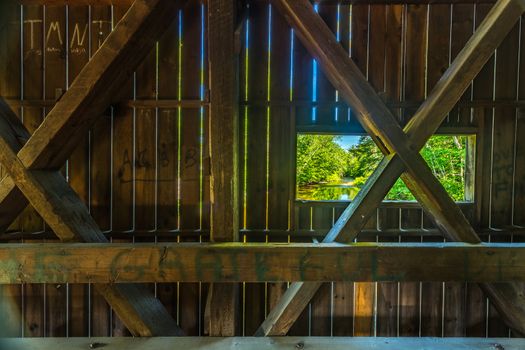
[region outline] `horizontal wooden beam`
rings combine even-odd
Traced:
[[[278,350],[299,349],[322,350],[326,349],[341,350],[360,350],[364,349],[387,350],[410,349],[441,350],[455,350],[459,349],[482,350],[496,349],[519,350],[525,348],[525,339],[489,338],[386,338],[346,337],[272,337],[265,338],[243,337],[220,338],[208,337],[186,337],[168,338],[164,337],[148,338],[113,337],[115,338],[5,338],[0,340],[0,344],[11,350],[54,350],[59,349],[82,350],[94,348],[117,350],[138,349],[148,349],[165,350],[178,349],[193,350],[201,349],[214,350],[239,349],[273,349]]]
[[[444,4],[475,3],[494,3],[496,0],[315,0],[314,2],[323,5],[352,4],[429,4]],[[134,0],[9,0],[26,5],[46,5],[50,6],[61,5],[68,5],[72,6],[81,5],[102,5],[129,6]],[[251,0],[254,1],[263,2],[268,2],[268,0]]]
[[[485,244],[471,245],[463,243],[431,244],[372,244],[368,243],[342,244],[306,244],[218,243],[168,243],[164,244],[144,243],[139,244],[46,243],[42,244],[0,244],[0,283],[110,283],[175,282],[238,282],[305,281],[455,281],[486,282],[525,281],[525,244]]]

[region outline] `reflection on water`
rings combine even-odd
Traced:
[[[302,200],[352,200],[357,195],[359,188],[348,181],[340,183],[324,183],[307,185],[299,186],[297,189],[297,199]]]

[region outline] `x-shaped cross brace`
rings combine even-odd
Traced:
[[[521,0],[498,0],[483,22],[440,80],[430,95],[403,130],[399,125],[390,111],[337,41],[333,34],[307,0],[273,0],[276,6],[287,19],[304,45],[317,60],[327,77],[357,114],[358,119],[386,156],[353,201],[343,213],[322,242],[348,242],[354,239],[395,182],[400,176],[417,199],[439,228],[452,240],[479,244],[480,240],[468,221],[433,174],[419,152],[431,135],[435,133],[442,121],[525,10],[525,2]],[[293,283],[257,331],[255,335],[285,335],[322,283]],[[509,327],[525,335],[525,299],[517,284],[480,284]]]
[[[103,113],[143,59],[150,51],[160,36],[176,16],[177,11],[186,0],[136,0],[97,52],[86,65],[65,94],[52,109],[40,127],[31,136],[7,105],[0,98],[0,160],[8,175],[0,182],[0,208],[5,227],[13,220],[27,204],[26,198],[62,241],[95,242],[104,243],[108,242],[78,196],[67,183],[59,171],[82,137]],[[133,335],[142,336],[182,335],[182,331],[160,302],[145,288],[136,285],[116,284],[94,285],[113,308]]]

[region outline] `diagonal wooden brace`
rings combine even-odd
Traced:
[[[14,130],[22,130],[22,134],[26,133],[22,125],[18,120],[2,115],[0,119],[0,161],[21,192],[28,198],[31,204],[64,242],[79,241],[98,243],[104,243],[108,242],[90,215],[87,209],[80,199],[67,183],[59,171],[51,170],[30,170],[26,169],[14,151],[20,134]],[[132,285],[94,285],[120,316],[125,324],[134,335],[148,336],[157,335],[181,335],[182,333],[160,302],[144,288]]]
[[[26,168],[53,170],[59,169],[63,165],[85,133],[101,116],[121,90],[123,84],[129,80],[136,68],[153,47],[156,41],[176,16],[176,12],[188,0],[136,0],[132,6],[110,34],[104,43],[85,66],[67,91],[49,113],[40,126],[17,154]],[[0,230],[5,230],[27,204],[14,185],[13,181],[6,178],[0,182],[0,210],[3,215],[0,216]]]
[[[430,136],[436,131],[444,117],[458,100],[468,85],[480,70],[524,11],[524,1],[500,0],[493,8],[471,39],[446,72],[429,97],[405,129],[412,145],[404,143],[408,149],[419,150]],[[294,2],[279,0],[277,4],[312,54],[317,58],[335,87],[342,91],[350,78],[344,74],[338,74],[337,68],[352,64],[342,49],[338,45],[331,32],[306,1]],[[385,157],[376,170],[330,231],[323,242],[350,241],[355,238],[368,219],[373,209],[377,207],[392,186],[405,169],[407,159],[402,159],[400,154],[394,153]],[[256,335],[281,335],[286,333],[321,285],[317,283],[293,283],[258,330]],[[480,285],[491,299],[508,325],[519,332],[525,333],[525,297],[514,284]],[[432,184],[418,183],[412,174],[403,178],[411,190],[421,194],[416,197],[425,208],[436,215],[451,207],[435,207],[436,202],[432,203],[432,193],[425,192]],[[368,111],[356,95],[363,94],[362,83],[353,96],[345,96],[357,101],[359,111]],[[365,126],[372,135],[384,136],[365,115]],[[469,226],[463,237],[472,242],[478,242],[479,238]],[[433,217],[440,226],[446,228],[437,215]],[[442,193],[437,197],[446,203],[448,198],[443,198]],[[335,65],[330,57],[335,57],[340,60]],[[388,146],[403,146],[395,141]],[[363,91],[370,94],[370,90],[365,86]],[[452,235],[452,240],[460,237]],[[411,153],[402,153],[405,157]],[[398,137],[397,132],[391,136]],[[452,219],[452,223],[460,221]],[[353,94],[352,86],[349,93]]]
[[[0,102],[0,162],[4,165],[9,176],[4,178],[0,184],[0,205],[4,227],[14,219],[27,203],[25,196],[62,241],[108,242],[80,199],[67,183],[58,170],[70,155],[80,138],[104,111],[141,61],[153,47],[155,42],[175,16],[178,9],[186,1],[156,0],[136,0],[112,33],[75,80],[69,90],[55,106],[32,137],[4,103]],[[158,299],[143,287],[132,285],[117,286],[110,284],[95,286],[121,318],[132,334],[139,336],[182,335],[183,333]]]

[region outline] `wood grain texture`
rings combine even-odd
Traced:
[[[381,350],[415,349],[436,350],[453,350],[460,349],[487,350],[497,348],[509,350],[519,350],[525,347],[524,339],[480,338],[388,338],[318,337],[283,337],[261,338],[246,337],[214,338],[205,337],[153,338],[148,339],[132,338],[120,338],[73,338],[21,339],[7,338],[2,340],[2,345],[13,350],[24,350],[29,348],[37,350],[50,350],[60,348],[65,348],[73,350],[83,350],[90,344],[102,346],[117,350],[150,348],[161,350],[167,350],[179,347],[190,350],[223,350],[237,347],[242,348],[273,349],[278,350],[304,347],[308,349],[317,350],[329,349],[334,350],[361,350],[366,348]]]
[[[386,157],[358,195],[325,238],[325,242],[337,239],[350,239],[355,236],[369,216],[370,209],[378,204],[384,197],[388,189],[402,173],[401,164],[395,164],[398,156],[406,155],[405,164],[413,167],[410,171],[413,177],[419,177],[419,182],[404,176],[405,183],[411,188],[428,212],[433,213],[435,222],[456,239],[463,239],[474,242],[479,240],[465,218],[451,200],[442,187],[433,176],[421,175],[429,173],[427,164],[419,157],[409,150],[408,142],[403,141],[404,136],[402,132],[396,131],[389,136],[381,134],[381,130],[398,130],[398,125],[389,121],[378,122],[375,126],[372,118],[383,115],[390,115],[390,111],[381,109],[382,102],[368,106],[361,103],[369,103],[370,96],[377,96],[366,83],[359,82],[363,78],[334,40],[333,36],[315,14],[309,3],[294,4],[284,1],[276,1],[277,7],[286,14],[288,20],[297,30],[299,36],[324,66],[325,72],[332,72],[331,81],[354,106],[363,111],[364,126],[374,135],[380,135],[388,147],[401,146],[401,149],[391,148],[398,153]],[[405,130],[410,137],[417,137],[412,144],[422,148],[424,143],[435,131],[441,122],[446,107],[451,107],[464,91],[472,79],[489,57],[492,51],[508,32],[523,11],[523,3],[502,1],[495,6],[488,19],[481,26],[477,33],[447,71],[429,98],[418,111]],[[396,168],[396,175],[386,181],[380,181],[385,167]],[[353,235],[348,235],[348,220],[351,216],[354,222],[358,222]],[[375,204],[369,207],[360,204],[366,198],[375,198]],[[345,69],[352,72],[352,79],[346,79],[340,72]],[[434,110],[430,107],[441,99],[442,104],[438,105],[441,109]],[[275,318],[271,324],[263,327],[267,332],[276,324]],[[378,186],[371,186],[373,182],[385,185],[384,190],[378,190]],[[458,71],[467,74],[457,81]],[[434,112],[431,124],[428,119],[431,112]],[[322,32],[323,40],[316,41],[320,36]],[[342,230],[345,237],[338,237]],[[442,100],[445,95],[450,100]],[[363,210],[364,214],[358,213],[359,209]],[[295,310],[296,316],[301,310]],[[443,211],[446,206],[447,214]]]
[[[147,53],[154,43],[150,38],[159,37],[165,27],[171,20],[176,10],[182,2],[158,1],[139,1],[127,14],[126,18],[117,25],[116,30],[111,33],[103,46],[97,52],[75,80],[69,89],[51,111],[32,139],[20,151],[19,156],[26,167],[33,168],[57,169],[61,167],[87,129],[97,120],[120,90],[122,85],[129,77],[133,70]],[[5,198],[12,200],[12,193],[14,187],[11,181],[5,181],[0,186]],[[21,206],[13,206],[13,211],[3,216],[4,226],[19,214],[16,210]],[[141,38],[139,41],[132,38]]]
[[[446,281],[503,282],[524,280],[525,258],[525,244],[483,244],[473,245],[462,243],[381,243],[323,244],[295,243],[291,244],[269,243],[120,243],[102,245],[97,243],[81,243],[7,244],[0,246],[1,268],[0,283],[65,283],[110,282],[114,287],[122,288],[124,283],[174,282],[230,282],[315,281]],[[303,283],[306,287],[312,283]]]
[[[234,36],[236,17],[236,5],[234,0],[210,0],[208,4],[208,49],[210,89],[210,116],[209,120],[210,140],[209,145],[211,161],[211,222],[210,239],[214,242],[231,242],[239,240],[239,184],[238,167],[239,163],[238,86],[237,74],[238,64],[238,58],[235,52]],[[209,336],[233,336],[238,334],[239,306],[239,286],[235,284],[218,284],[210,286],[207,305],[209,309]]]
[[[66,241],[107,242],[88,212],[85,206],[67,184],[59,173],[53,170],[47,171],[31,171],[26,169],[27,165],[22,163],[16,154],[20,146],[16,134],[17,129],[11,126],[15,122],[11,119],[2,119],[2,134],[3,138],[0,142],[2,150],[2,163],[9,168],[9,174],[18,184],[24,194],[59,236]],[[92,61],[86,67],[69,90],[73,105],[81,106],[85,102],[83,98],[91,93],[90,87],[96,86],[97,82],[104,74],[105,65],[125,58],[124,62],[129,59],[126,50],[143,49],[148,46],[150,35],[154,37],[163,29],[152,19],[160,12],[166,21],[170,21],[169,14],[179,4],[156,2],[139,2],[134,5],[121,24],[120,29],[113,32],[113,39],[106,42],[105,49],[99,50]],[[173,334],[177,336],[181,332],[157,299],[145,293],[142,302],[137,302],[142,290],[134,286],[125,286],[117,288],[110,286],[97,286],[123,319],[127,326],[135,335]],[[58,114],[55,107],[46,121],[55,113],[65,124],[55,120],[60,125],[42,126],[44,140],[52,131],[60,133],[63,127],[76,135],[81,132],[82,126],[90,126],[73,120],[73,126],[67,114],[71,105],[66,102]],[[135,61],[141,61],[138,54],[128,63],[133,67]],[[92,111],[91,120],[100,112],[95,109],[105,107],[99,106]],[[157,323],[152,313],[162,317],[163,321]],[[52,169],[49,159],[43,162]],[[135,35],[139,36],[142,40],[135,41]],[[123,74],[120,79],[126,79]],[[54,142],[60,142],[60,137]]]

